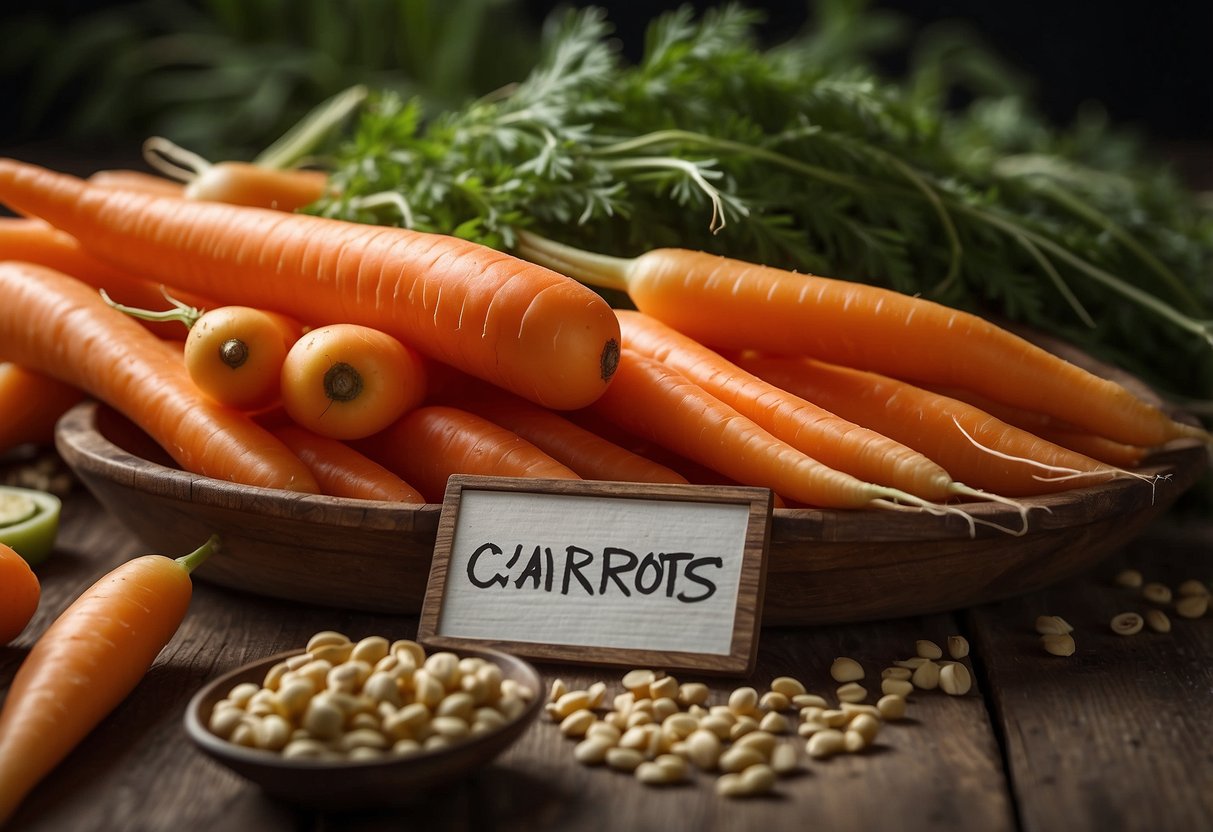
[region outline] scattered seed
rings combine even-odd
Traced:
[[[1210,596],[1210,590],[1202,581],[1195,579],[1189,579],[1182,582],[1177,588],[1176,592],[1180,597],[1191,596]]]
[[[970,647],[968,640],[964,637],[959,635],[953,635],[948,637],[947,642],[948,653],[951,658],[959,660],[969,655]]]
[[[1073,655],[1075,651],[1076,647],[1073,637],[1068,633],[1051,633],[1042,636],[1041,641],[1043,648],[1052,655],[1065,657]]]
[[[965,665],[958,663],[948,663],[941,668],[939,676],[939,686],[946,694],[954,696],[962,696],[968,693],[972,685],[971,674]]]
[[[912,669],[907,667],[892,666],[884,669],[881,674],[882,680],[887,679],[904,680],[908,681],[912,675]]]
[[[1073,627],[1064,619],[1059,616],[1047,615],[1042,615],[1037,618],[1035,624],[1035,628],[1038,633],[1044,635],[1061,635],[1068,634],[1073,632]]]
[[[1120,635],[1134,635],[1138,633],[1142,630],[1144,623],[1143,617],[1139,614],[1135,612],[1124,612],[1113,617],[1110,623],[1112,631]]]
[[[1153,631],[1161,633],[1169,633],[1171,630],[1171,622],[1168,616],[1161,609],[1151,608],[1146,611],[1144,616],[1146,625]]]
[[[812,758],[823,759],[845,750],[845,736],[842,731],[835,729],[827,729],[813,734],[809,739],[806,745],[807,752]]]
[[[787,743],[783,743],[776,746],[770,756],[770,765],[773,771],[778,775],[784,776],[796,771],[799,766],[795,746]]]
[[[1195,619],[1203,617],[1208,610],[1209,604],[1209,595],[1189,595],[1179,598],[1175,605],[1175,613],[1181,617],[1189,619]]]
[[[840,686],[835,693],[840,702],[844,702],[857,703],[865,700],[868,694],[866,688],[856,682],[849,682]]]
[[[921,639],[916,641],[916,655],[923,658],[932,659],[932,660],[942,658],[943,652],[939,645],[930,640]]]
[[[1153,603],[1165,605],[1171,602],[1173,596],[1171,589],[1164,584],[1156,582],[1146,583],[1142,588],[1142,594],[1145,599]]]
[[[907,676],[907,679],[893,678],[886,678],[881,681],[881,690],[883,694],[891,694],[903,697],[907,697],[912,693],[914,686]]]
[[[798,680],[792,677],[783,676],[775,678],[770,685],[770,690],[782,694],[790,701],[795,697],[807,693],[804,685]]]
[[[855,682],[863,679],[865,675],[863,668],[856,660],[848,657],[838,657],[833,662],[830,669],[831,678],[840,683]]]
[[[1116,575],[1115,580],[1116,584],[1123,587],[1136,589],[1142,587],[1143,583],[1143,575],[1139,570],[1130,568],[1123,570]]]
[[[890,694],[881,697],[876,706],[884,720],[889,721],[895,721],[903,718],[906,710],[906,702],[905,698],[894,694]]]
[[[940,666],[934,662],[927,660],[914,671],[911,680],[914,687],[924,690],[932,690],[938,687],[940,675]]]

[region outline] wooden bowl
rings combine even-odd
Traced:
[[[1155,485],[1129,478],[1026,501],[1033,509],[1029,532],[1016,536],[980,525],[973,536],[961,517],[902,512],[776,509],[772,523],[762,621],[766,625],[833,623],[917,615],[960,608],[1032,591],[1088,569],[1142,530],[1198,479],[1206,463],[1206,450],[1191,445],[1155,455],[1140,468],[1141,474],[1166,477]],[[197,574],[196,579],[264,595],[349,609],[414,614],[419,612],[429,571],[441,506],[435,504],[419,506],[318,496],[244,486],[187,473],[175,468],[149,438],[109,408],[85,401],[60,419],[55,436],[59,452],[92,493],[153,551],[169,554],[188,552],[216,531],[225,545]],[[976,518],[1013,528],[1021,522],[1016,510],[992,503],[971,506]]]
[[[270,666],[302,651],[285,652],[248,664],[211,681],[194,695],[185,711],[184,724],[187,734],[207,756],[260,786],[269,795],[299,805],[330,810],[395,806],[411,803],[430,790],[463,777],[488,764],[515,742],[535,719],[544,703],[541,677],[533,666],[519,658],[496,650],[460,648],[460,657],[481,657],[502,667],[503,679],[512,679],[529,687],[535,694],[522,714],[495,730],[468,738],[445,749],[426,751],[404,757],[388,756],[381,760],[332,762],[320,760],[283,758],[279,753],[236,745],[217,735],[207,727],[215,703],[224,698],[235,685],[245,682],[261,683]]]

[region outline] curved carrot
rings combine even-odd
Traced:
[[[34,214],[75,236],[91,252],[147,278],[171,269],[173,285],[194,289],[229,302],[282,311],[310,325],[338,320],[379,328],[428,355],[554,409],[574,409],[592,403],[607,386],[617,361],[619,333],[614,313],[601,297],[568,277],[468,241],[396,228],[375,227],[314,216],[89,188],[78,178],[10,160],[0,160],[0,199],[16,210]]]
[[[448,478],[454,474],[540,478],[579,479],[576,473],[515,434],[481,417],[453,407],[438,405],[428,405],[413,410],[387,429],[354,445],[359,449],[397,474],[415,487],[431,502],[442,502]]]
[[[898,501],[922,507],[938,508],[896,489],[865,482],[823,464],[777,438],[670,367],[625,347],[615,381],[592,409],[629,431],[653,440],[744,485],[766,487],[795,502],[825,508],[849,509],[866,508],[888,508]]]
[[[454,372],[447,373],[431,372],[431,377],[438,375],[438,390],[431,393],[431,401],[453,405],[483,417],[523,438],[574,471],[583,479],[629,482],[664,483],[686,483],[687,479],[668,467],[631,451],[577,424],[564,416],[495,387],[466,376],[456,377]]]
[[[638,308],[708,346],[730,349],[753,349],[772,354],[798,354],[920,383],[956,385],[1011,404],[1056,416],[1097,434],[1129,444],[1156,446],[1178,437],[1195,437],[1213,444],[1209,432],[1178,422],[1116,383],[1096,376],[973,314],[883,288],[755,265],[701,252],[678,249],[657,249],[630,260],[592,254],[524,233],[518,250],[522,255],[599,286],[625,291]]]
[[[1011,498],[1050,493],[1129,474],[1123,470],[1068,450],[1015,427],[965,403],[877,374],[806,359],[741,355],[738,364],[774,384],[809,399],[853,421],[879,431],[937,460],[962,481]]]
[[[87,253],[72,236],[40,220],[22,218],[0,217],[0,260],[18,260],[45,266],[67,274],[106,292],[117,301],[134,307],[153,308],[164,304],[164,287],[156,282],[134,277]],[[184,338],[181,328],[148,321],[147,327],[161,337]],[[215,305],[197,293],[181,292],[179,297],[192,305],[205,307]]]
[[[178,560],[152,554],[125,562],[82,593],[42,634],[17,670],[0,711],[0,826],[10,817],[28,792],[69,754],[134,689],[178,629],[186,613],[192,593],[190,572],[216,549],[218,542],[214,537],[196,551]]]
[[[331,496],[396,502],[408,504],[420,504],[426,502],[421,493],[383,466],[367,457],[344,442],[315,434],[297,425],[284,424],[269,428],[271,432],[298,456],[309,468],[319,484],[322,493]]]
[[[94,172],[87,177],[88,183],[93,186],[121,190],[127,190],[179,197],[184,196],[184,188],[181,183],[158,175],[136,170],[122,169],[106,169]]]
[[[291,346],[281,367],[281,397],[286,413],[299,424],[316,433],[336,439],[364,438],[383,429],[421,402],[425,392],[426,378],[422,358],[388,334],[372,328],[353,324],[335,324],[311,330]]]
[[[186,470],[212,477],[261,486],[313,492],[319,488],[301,461],[265,430],[238,412],[221,406],[200,395],[187,372],[179,352],[170,348],[132,319],[107,305],[98,293],[78,280],[37,265],[8,262],[0,265],[0,354],[27,368],[44,373],[83,390],[114,407],[136,423]]]
[[[65,412],[84,398],[84,393],[78,388],[42,373],[32,371],[11,362],[0,361],[0,400],[3,404],[3,415],[0,419],[0,454],[26,443],[49,445],[53,440],[55,423]]]
[[[618,310],[625,345],[671,367],[778,438],[828,466],[866,481],[887,485],[936,503],[958,496],[977,496],[972,489],[954,481],[946,470],[931,459],[880,433],[856,424],[749,373],[717,353],[650,316],[638,311]]]
[[[8,546],[0,542],[0,646],[9,644],[24,630],[36,611],[41,597],[40,583],[28,561]],[[4,814],[0,811],[0,824]]]

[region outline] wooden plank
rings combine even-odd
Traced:
[[[1083,578],[1030,596],[977,608],[970,616],[978,659],[988,675],[999,729],[1005,740],[1010,776],[1025,830],[1213,829],[1213,757],[1204,738],[1213,719],[1213,617],[1186,621],[1168,610],[1174,627],[1169,635],[1147,631],[1128,637],[1112,633],[1109,620],[1120,611],[1143,612],[1151,606],[1137,592],[1115,585],[1113,578],[1122,567],[1136,567],[1149,579],[1175,585],[1188,578],[1213,579],[1213,524],[1182,526],[1174,520],[1156,528]],[[1061,615],[1075,628],[1076,653],[1067,659],[1046,655],[1040,648],[1032,624],[1040,614]]]
[[[947,824],[994,830],[1012,830],[1013,817],[999,752],[980,692],[956,699],[936,691],[913,696],[907,721],[884,726],[873,748],[862,754],[809,762],[802,752],[803,774],[780,782],[775,796],[749,801],[725,801],[712,792],[713,777],[699,774],[689,784],[662,790],[644,786],[627,775],[582,767],[572,760],[572,741],[561,736],[556,725],[544,718],[498,761],[467,780],[423,796],[407,810],[319,815],[296,810],[262,797],[256,789],[202,755],[188,741],[180,724],[188,698],[210,678],[257,658],[301,645],[317,629],[339,629],[354,637],[376,633],[407,638],[416,632],[417,618],[336,610],[255,596],[198,583],[186,622],[141,684],[28,799],[13,819],[10,829],[73,832],[97,829],[221,828],[228,830],[384,829],[423,825],[433,829],[533,830],[782,828],[809,821],[821,827],[931,829]],[[883,623],[764,631],[752,684],[765,685],[777,675],[796,675],[817,693],[831,694],[828,668],[834,656],[848,654],[861,661],[874,677],[887,662],[911,654],[916,637],[944,639],[957,628],[951,615]],[[33,639],[88,582],[144,549],[92,500],[79,496],[68,501],[62,545],[41,572],[46,592],[37,619],[14,647],[0,649],[0,685],[5,684]],[[575,686],[601,679],[618,691],[621,672],[570,666],[545,666],[546,685],[558,676]],[[718,702],[741,681],[705,678]]]

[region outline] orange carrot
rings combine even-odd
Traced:
[[[630,432],[649,438],[744,485],[766,487],[792,501],[818,507],[844,509],[893,507],[899,502],[935,510],[939,507],[895,489],[866,482],[827,466],[783,442],[670,367],[624,347],[616,380],[592,408]]]
[[[40,600],[41,590],[39,580],[26,560],[9,546],[0,542],[0,645],[6,645],[12,642],[26,627],[36,611]],[[0,824],[4,820],[0,812]]]
[[[198,393],[185,368],[179,352],[170,348],[132,319],[107,305],[96,291],[73,278],[40,266],[8,262],[0,265],[0,354],[31,370],[43,372],[103,400],[137,424],[186,470],[212,477],[255,485],[313,492],[319,489],[308,469],[281,442],[239,412],[217,405]]]
[[[704,253],[679,249],[657,249],[630,260],[585,252],[523,232],[518,253],[597,286],[625,291],[636,307],[706,345],[726,349],[753,349],[772,354],[798,354],[919,383],[963,386],[1000,401],[1052,415],[1097,434],[1128,444],[1155,446],[1182,435],[1213,443],[1208,432],[1178,422],[1116,383],[1094,375],[973,314],[878,287],[759,266]]]
[[[49,445],[53,440],[55,422],[70,408],[83,399],[84,393],[76,387],[59,381],[43,373],[35,372],[10,362],[0,360],[0,400],[3,404],[3,415],[0,419],[0,454],[26,443]]]
[[[87,180],[92,186],[123,190],[130,190],[170,196],[183,196],[184,188],[180,183],[161,176],[136,170],[120,169],[107,169],[97,171],[88,176]]]
[[[19,260],[45,266],[72,276],[98,289],[103,289],[116,300],[134,307],[155,308],[164,303],[164,284],[135,277],[96,258],[84,251],[76,240],[68,234],[39,220],[22,218],[0,217],[0,260]],[[185,337],[180,327],[149,322],[148,329],[163,337]],[[179,298],[193,305],[205,307],[215,305],[197,293],[174,291]]]
[[[192,592],[190,572],[216,549],[218,542],[215,537],[194,552],[177,560],[158,555],[148,555],[125,562],[88,588],[42,634],[17,670],[0,711],[0,826],[8,820],[29,791],[64,759],[134,689],[178,629],[187,611]]]
[[[738,364],[774,384],[816,402],[838,414],[887,435],[937,460],[962,481],[1011,498],[1050,493],[1128,475],[1125,471],[1067,450],[1009,424],[965,403],[877,374],[805,359],[741,355]]]
[[[426,502],[421,493],[384,467],[343,442],[318,435],[294,424],[282,424],[269,429],[308,466],[319,484],[321,492],[331,496],[396,502],[408,504],[420,504]]]
[[[402,229],[370,226],[313,216],[91,188],[77,178],[11,160],[0,160],[0,199],[16,210],[36,215],[75,236],[90,252],[144,277],[165,279],[164,269],[172,269],[172,284],[235,303],[284,312],[308,324],[342,321],[378,328],[430,356],[554,409],[573,409],[592,403],[608,385],[618,356],[618,323],[606,302],[591,290],[562,275],[464,240]]]
[[[687,483],[686,478],[667,467],[633,452],[577,424],[564,416],[495,387],[455,372],[434,368],[429,374],[441,388],[432,392],[430,401],[453,405],[485,418],[513,432],[577,473],[582,479],[630,482]]]
[[[515,434],[481,417],[456,408],[438,405],[428,405],[413,410],[387,429],[354,445],[368,456],[384,465],[413,485],[431,502],[442,502],[448,478],[454,474],[540,478],[579,479],[576,473]]]
[[[281,367],[281,391],[283,406],[292,419],[313,432],[336,439],[362,438],[382,430],[420,402],[425,394],[426,378],[422,358],[391,336],[373,328],[352,324],[335,324],[311,330],[291,346]]]
[[[942,502],[956,496],[978,496],[974,490],[954,481],[945,469],[927,457],[882,434],[856,424],[749,373],[717,353],[644,313],[619,309],[622,336],[626,346],[671,367],[778,438],[828,466],[866,481],[887,485],[934,502]]]

